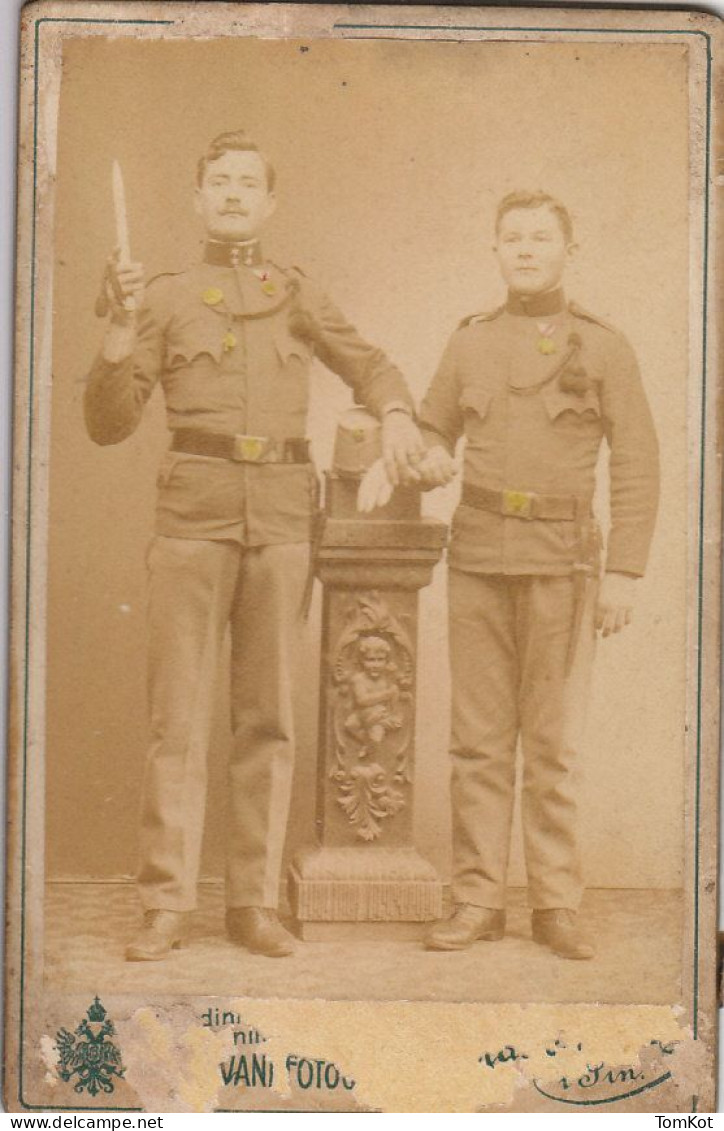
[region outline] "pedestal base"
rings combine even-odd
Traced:
[[[374,922],[370,921],[360,922],[304,922],[296,920],[290,925],[298,938],[306,942],[331,942],[348,941],[352,942],[397,941],[421,941],[428,928],[428,924],[423,922]]]
[[[370,928],[374,930],[358,930],[357,937],[395,937],[397,927],[409,928],[440,918],[442,914],[442,884],[433,867],[412,847],[388,848],[342,848],[322,847],[300,853],[291,865],[289,877],[289,896],[295,928],[303,938],[347,938],[352,928]],[[414,931],[401,937],[419,937]]]

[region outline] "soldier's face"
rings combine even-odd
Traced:
[[[499,227],[495,249],[503,277],[511,291],[522,294],[532,294],[541,293],[555,288],[560,282],[575,246],[567,243],[558,218],[546,205],[536,208],[511,210],[503,216]]]
[[[257,152],[229,151],[207,165],[201,186],[196,189],[195,206],[204,223],[209,237],[226,241],[241,241],[254,238],[274,211],[276,200],[268,188],[264,161]]]

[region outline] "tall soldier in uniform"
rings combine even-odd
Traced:
[[[266,158],[242,132],[217,136],[199,162],[195,203],[208,235],[203,260],[180,274],[157,276],[144,293],[142,265],[110,258],[105,284],[111,316],[101,353],[93,365],[84,399],[88,433],[97,444],[118,444],[134,431],[157,381],[163,386],[171,444],[159,471],[155,537],[149,553],[149,693],[152,735],[143,789],[138,882],[145,915],[141,933],[127,951],[128,960],[160,960],[183,941],[188,912],[195,906],[205,799],[206,767],[215,673],[224,631],[230,624],[233,745],[229,768],[229,815],[227,857],[227,927],[232,938],[257,953],[280,957],[292,951],[292,940],[277,919],[278,887],[290,796],[294,749],[292,697],[317,482],[305,437],[310,366],[315,355],[350,384],[357,399],[381,419],[386,469],[392,480],[413,476],[421,445],[404,379],[382,352],[364,341],[319,288],[296,269],[282,269],[264,258],[257,234],[275,209],[274,172]]]
[[[500,310],[467,318],[451,338],[422,407],[419,420],[430,451],[420,468],[428,486],[445,484],[454,472],[452,456],[458,437],[466,436],[461,502],[454,519],[449,557],[449,587],[452,693],[453,916],[430,931],[425,944],[431,949],[452,950],[503,937],[517,742],[521,737],[523,756],[522,813],[533,939],[565,958],[589,959],[594,952],[575,919],[582,892],[573,772],[576,766],[596,628],[605,636],[621,630],[631,619],[636,579],[644,573],[658,504],[658,445],[634,354],[621,334],[564,297],[563,272],[574,247],[570,216],[561,204],[545,194],[514,193],[500,202],[496,225],[496,252],[509,295]],[[596,461],[604,438],[610,447],[611,527],[601,584],[598,530],[592,512]]]

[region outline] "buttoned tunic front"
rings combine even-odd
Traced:
[[[611,523],[605,569],[640,575],[645,569],[658,504],[658,459],[656,435],[635,356],[622,334],[565,300],[561,291],[525,300],[512,295],[505,307],[492,314],[472,317],[453,334],[420,412],[420,425],[432,441],[442,442],[451,450],[461,435],[465,435],[464,481],[475,486],[592,501],[595,485],[595,471],[601,444],[606,439],[610,449]],[[528,520],[461,506],[454,517],[449,566],[472,572],[513,575],[530,574],[570,574],[578,546],[571,521]],[[556,374],[572,340],[577,344],[575,368],[584,370],[582,393],[563,388]],[[537,347],[540,341],[553,343],[555,353],[541,352]]]
[[[169,430],[190,428],[229,435],[246,434],[279,440],[305,437],[311,365],[315,355],[351,387],[357,401],[379,417],[390,402],[414,407],[403,379],[381,350],[366,342],[318,286],[295,269],[283,270],[259,257],[256,267],[202,262],[177,275],[162,276],[151,282],[139,318],[137,345],[133,356],[116,365],[97,358],[90,375],[84,400],[89,436],[101,445],[120,442],[135,430],[156,383],[162,384]],[[165,536],[231,540],[250,546],[308,541],[313,479],[309,464],[243,463],[170,451],[160,467],[156,531]]]

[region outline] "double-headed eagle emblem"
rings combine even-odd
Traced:
[[[97,995],[87,1011],[87,1015],[73,1032],[61,1028],[56,1035],[56,1045],[59,1055],[57,1070],[61,1080],[68,1082],[75,1080],[74,1089],[78,1094],[87,1091],[93,1097],[100,1092],[113,1093],[115,1085],[114,1078],[122,1078],[125,1072],[118,1047],[109,1038],[115,1036],[115,1029]]]

